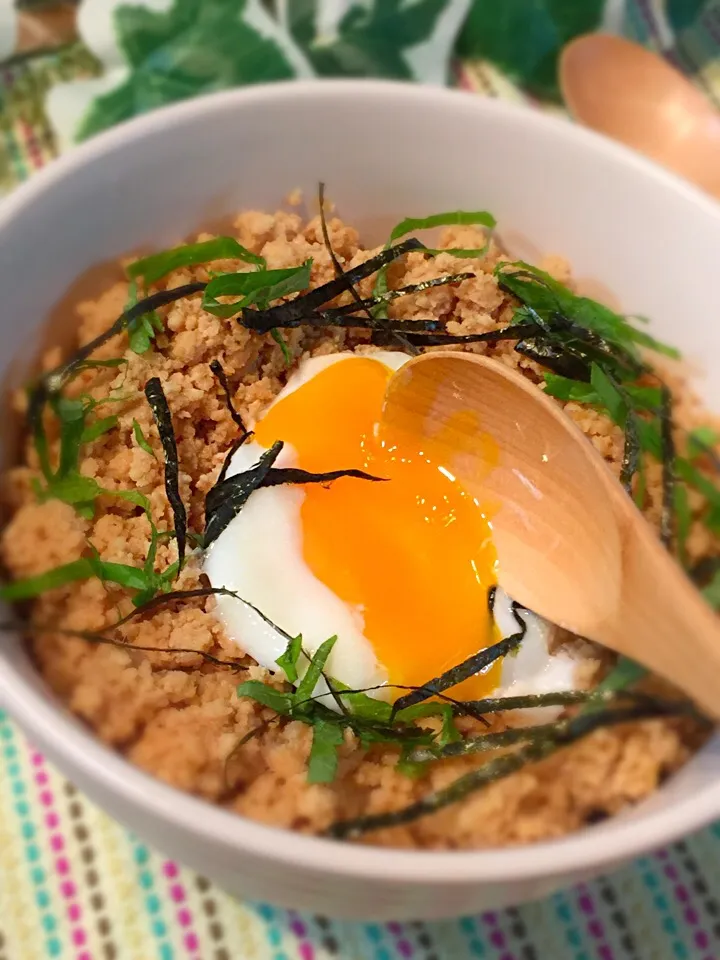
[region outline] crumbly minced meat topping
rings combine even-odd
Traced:
[[[55,693],[104,740],[144,769],[171,784],[253,819],[310,833],[321,832],[335,820],[400,808],[430,790],[440,788],[488,757],[465,757],[436,764],[425,778],[415,780],[395,771],[396,752],[386,747],[363,752],[347,731],[335,783],[310,785],[305,777],[312,730],[301,722],[275,722],[235,753],[237,741],[272,713],[235,692],[240,680],[270,676],[248,658],[246,674],[210,665],[194,654],[144,654],[58,635],[43,635],[31,643],[40,671]],[[97,352],[97,358],[126,356],[127,369],[83,372],[69,390],[103,396],[118,386],[130,399],[118,407],[119,427],[87,446],[81,470],[109,489],[136,488],[148,496],[158,528],[172,529],[173,519],[164,491],[162,464],[138,446],[131,430],[135,418],[153,447],[159,450],[158,434],[142,391],[150,376],[160,376],[173,416],[179,452],[181,488],[193,530],[203,529],[203,501],[237,432],[208,363],[218,358],[232,383],[235,405],[252,422],[283,387],[288,370],[280,349],[270,336],[250,334],[237,323],[207,314],[196,296],[161,309],[166,328],[153,349],[140,357],[127,349],[127,338],[118,336]],[[598,731],[541,763],[526,768],[455,805],[405,826],[374,832],[364,842],[391,846],[457,849],[511,844],[559,836],[614,812],[654,791],[661,779],[684,762],[696,744],[697,734],[687,721],[656,719]],[[30,485],[39,468],[34,448],[28,442],[23,464],[5,474],[4,497],[12,516],[1,537],[2,560],[12,578],[28,577],[80,557],[90,541],[105,560],[142,565],[151,540],[148,522],[132,505],[109,497],[100,498],[94,520],[85,520],[59,500],[37,503]],[[389,268],[391,287],[469,270],[477,276],[452,287],[440,286],[392,303],[391,317],[448,319],[448,331],[462,335],[496,329],[509,323],[514,305],[491,274],[502,253],[493,240],[483,258],[465,259],[442,253],[431,259],[414,252]],[[274,268],[293,267],[312,257],[312,286],[331,280],[333,269],[317,217],[305,223],[298,214],[243,212],[234,223],[236,238]],[[213,613],[214,600],[210,598],[156,611],[150,618],[128,624],[118,633],[130,645],[194,649],[232,658],[239,654]],[[36,621],[97,632],[131,609],[126,592],[93,579],[45,593],[33,604]],[[283,331],[294,360],[351,349],[372,351],[363,332],[300,330]],[[77,344],[84,344],[106,329],[123,310],[128,298],[127,282],[117,282],[96,300],[77,304]],[[623,444],[622,432],[602,414],[569,402],[564,408],[618,474]],[[379,251],[362,249],[356,230],[335,218],[328,223],[332,245],[344,267],[355,266]],[[540,367],[503,342],[469,346],[541,381]],[[695,518],[686,546],[692,560],[718,551],[707,529],[696,519],[703,498],[688,491]],[[701,410],[680,378],[672,380],[677,425],[687,429],[698,421]],[[441,247],[480,248],[486,242],[482,231],[470,226],[445,230]],[[661,466],[647,461],[648,521],[657,525],[661,503]],[[167,288],[209,278],[205,267],[176,270],[158,285]],[[196,587],[201,570],[192,558],[178,580],[178,588]],[[541,265],[564,283],[570,279],[568,264],[554,256]],[[160,569],[177,558],[174,542],[159,547]],[[585,664],[585,683],[592,683],[603,665],[593,658]],[[246,265],[231,260],[212,263],[213,270],[247,269]],[[62,359],[58,349],[44,355],[45,370]],[[372,277],[358,286],[363,297],[371,295]],[[474,730],[477,721],[459,719],[460,730]],[[507,721],[496,716],[492,727],[500,730]]]

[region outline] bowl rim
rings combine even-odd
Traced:
[[[508,848],[453,851],[404,850],[347,843],[259,823],[202,800],[157,780],[101,742],[88,728],[24,679],[23,672],[0,644],[0,705],[55,758],[81,772],[86,782],[96,783],[128,804],[203,842],[225,846],[234,854],[250,854],[281,866],[357,880],[382,879],[414,887],[483,882],[527,881],[601,867],[647,851],[702,826],[720,813],[720,775],[691,796],[668,807],[636,818],[614,817],[598,828],[580,830],[559,839]],[[720,204],[689,183],[628,148],[555,115],[462,91],[377,80],[313,80],[283,82],[223,91],[165,107],[116,126],[68,152],[36,174],[0,203],[0,233],[8,229],[26,208],[40,202],[47,193],[61,186],[66,176],[103,158],[117,147],[177,125],[192,123],[194,117],[213,111],[253,108],[278,101],[304,99],[321,103],[325,98],[378,96],[395,98],[397,102],[422,101],[429,107],[505,117],[509,122],[538,127],[553,137],[583,145],[589,151],[603,154],[612,163],[633,168],[638,176],[655,181],[660,189],[672,192],[720,222]]]

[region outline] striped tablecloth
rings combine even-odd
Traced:
[[[0,960],[36,960],[59,957],[86,960],[296,960],[471,960],[719,960],[720,948],[720,823],[600,880],[569,889],[537,903],[442,923],[349,924],[318,916],[307,916],[261,904],[239,903],[201,877],[164,856],[114,822],[59,775],[25,739],[7,716],[0,713]]]
[[[38,960],[59,957],[75,960],[394,960],[685,960],[720,960],[720,823],[600,880],[573,888],[534,904],[443,923],[363,925],[298,914],[263,904],[238,903],[198,875],[165,857],[115,823],[59,775],[0,710],[0,960]],[[446,73],[461,86],[483,94],[530,102],[544,109],[561,109],[534,97],[552,95],[552,80],[543,66],[548,49],[523,49],[523,61],[514,64],[501,32],[528,28],[543,46],[599,24],[619,30],[664,54],[720,102],[720,3],[708,0],[578,0],[574,5],[541,0],[502,0],[507,19],[488,19],[489,0],[431,0],[447,19],[436,23],[438,44],[434,61],[407,58],[409,78],[441,82]],[[102,97],[117,69],[119,85],[132,82],[102,26],[125,0],[83,0],[78,29],[76,0],[19,0],[0,0],[0,191],[8,191],[72,142],[106,125]],[[243,0],[135,0],[135,11],[144,5],[166,30],[163,65],[172,62],[174,14],[218,9],[224,17],[261,4]],[[399,18],[412,6],[433,25],[426,0],[374,0],[367,8],[396,18],[386,29],[406,30]],[[301,50],[286,54],[289,76],[323,72],[323,64]],[[333,3],[347,13],[359,0],[318,0],[328,29],[328,11]],[[376,73],[401,76],[406,62],[382,63],[378,58]],[[212,87],[215,78],[197,77],[197,93]],[[454,42],[465,58],[448,68]],[[328,72],[343,72],[339,59]],[[253,82],[239,72],[234,82]],[[189,27],[180,42],[192,42]],[[265,23],[266,36],[279,28]]]

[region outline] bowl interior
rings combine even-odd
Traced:
[[[274,210],[292,188],[301,187],[311,209],[320,179],[345,220],[358,226],[368,242],[384,241],[388,226],[404,217],[455,209],[488,209],[497,217],[501,235],[517,253],[557,252],[568,257],[579,280],[599,284],[624,311],[650,316],[657,336],[681,347],[688,361],[698,367],[698,389],[708,404],[720,410],[720,286],[715,282],[720,241],[720,208],[657,167],[570,124],[467,95],[391,84],[334,82],[285,85],[223,94],[160,112],[106,134],[46,170],[0,208],[1,365],[6,385],[18,383],[28,360],[37,350],[39,332],[55,303],[86,268],[147,244],[159,246],[177,241],[198,227],[242,209]],[[712,743],[658,794],[628,813],[560,844],[540,844],[529,858],[514,850],[493,855],[493,871],[543,872],[562,861],[587,865],[606,861],[665,840],[720,813],[720,770]],[[55,708],[39,712],[34,708],[48,697],[16,640],[9,638],[0,649],[0,698],[61,763],[72,749],[75,772],[91,737],[72,721],[49,722]],[[363,850],[348,868],[361,861],[386,870],[387,852]],[[85,778],[102,780],[106,775],[92,746],[93,766]],[[302,840],[302,847],[317,859],[326,842]],[[108,752],[106,768],[114,770],[115,788],[124,789],[115,759]],[[409,877],[419,855],[399,854],[396,863],[407,863]],[[430,855],[437,868],[464,856]],[[471,855],[481,873],[484,854]],[[127,767],[126,781],[141,776]]]

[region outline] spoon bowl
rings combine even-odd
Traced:
[[[563,98],[572,115],[581,123],[632,147],[685,177],[720,199],[720,114],[696,87],[658,55],[621,37],[597,33],[576,38],[565,47],[560,57],[559,76]]]
[[[514,599],[550,621],[637,660],[686,691],[709,715],[720,718],[720,622],[666,550],[593,446],[558,405],[523,376],[500,362],[473,354],[441,351],[417,357],[392,376],[385,401],[384,421],[396,429],[432,439],[433,451],[442,453],[444,465],[489,514],[498,558],[498,582]]]

